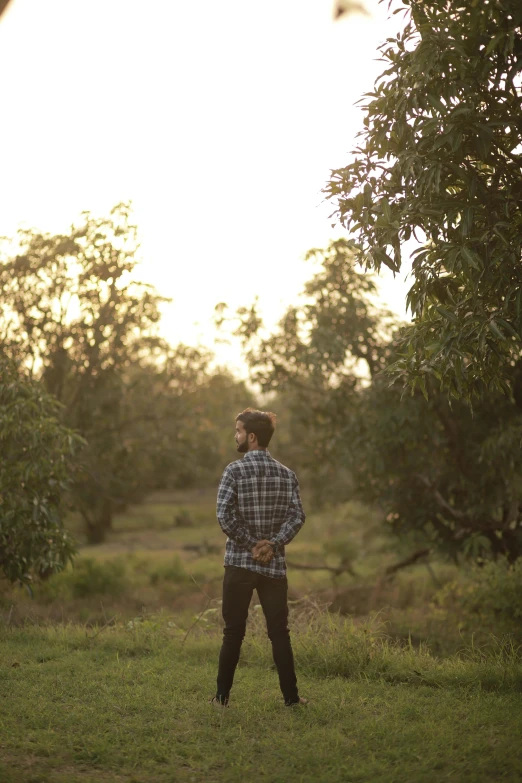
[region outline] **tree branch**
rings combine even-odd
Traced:
[[[391,565],[386,568],[384,573],[385,577],[389,577],[401,569],[413,564],[418,560],[422,558],[427,557],[430,553],[430,548],[424,548],[414,552],[406,558],[403,559],[403,560]]]
[[[435,498],[441,507],[442,507],[452,515],[456,519],[462,520],[467,518],[465,513],[456,509],[447,502],[440,493],[431,483],[428,478],[418,473],[417,476],[422,483],[431,490]]]

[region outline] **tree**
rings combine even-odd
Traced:
[[[481,559],[505,555],[511,562],[522,555],[522,466],[520,462],[520,444],[522,436],[522,409],[506,396],[498,392],[483,395],[472,410],[461,399],[451,403],[432,380],[428,380],[428,400],[418,391],[403,396],[399,381],[390,386],[389,381],[381,376],[363,391],[359,412],[358,428],[350,433],[356,458],[351,461],[353,482],[361,499],[382,509],[387,524],[397,535],[412,537],[422,545],[427,543],[457,561],[462,557]]]
[[[1,16],[9,3],[10,0],[0,0],[0,16]]]
[[[342,484],[338,491],[346,497],[349,481],[346,473],[340,474],[340,465],[349,465],[350,443],[344,434],[356,426],[360,389],[375,375],[384,369],[387,359],[387,343],[390,337],[391,315],[376,308],[372,301],[377,289],[369,275],[356,271],[355,250],[352,242],[342,239],[331,242],[325,250],[313,249],[307,253],[306,259],[315,263],[319,270],[304,287],[305,304],[289,307],[273,334],[263,336],[263,326],[254,306],[238,311],[239,323],[235,333],[242,338],[247,349],[246,358],[251,370],[251,378],[263,391],[276,393],[280,409],[287,411],[287,433],[283,441],[278,441],[281,457],[304,473],[316,504],[334,496],[334,486]]]
[[[11,582],[30,583],[34,575],[44,577],[62,569],[75,553],[73,542],[63,526],[65,506],[64,497],[72,477],[74,452],[81,446],[81,438],[59,423],[59,405],[40,385],[23,377],[14,363],[1,356],[0,361],[0,448],[2,456],[0,463],[0,574]]]
[[[140,502],[151,490],[174,486],[185,486],[193,474],[194,433],[191,433],[192,403],[195,390],[207,383],[209,357],[202,351],[181,345],[171,348],[165,344],[162,355],[156,355],[154,360],[136,361],[131,358],[128,365],[109,375],[90,400],[91,424],[85,435],[88,441],[80,456],[80,470],[73,486],[76,507],[82,515],[89,540],[93,543],[101,542],[111,526],[113,515],[124,510],[131,503]]]
[[[204,382],[194,389],[189,398],[190,406],[185,422],[187,447],[184,452],[186,463],[191,469],[191,474],[186,476],[185,485],[203,487],[216,486],[226,464],[237,458],[236,449],[234,423],[236,415],[248,406],[258,408],[258,402],[255,396],[243,381],[238,381],[227,369],[219,369],[213,372],[209,372]],[[178,474],[178,486],[182,486]]]
[[[182,361],[182,351],[172,349],[155,333],[163,300],[150,286],[132,281],[137,249],[136,228],[131,224],[128,205],[117,205],[106,219],[97,219],[84,212],[80,226],[73,226],[69,234],[49,235],[32,230],[19,232],[18,252],[9,254],[9,247],[0,265],[0,338],[6,353],[22,362],[30,376],[41,379],[43,387],[62,404],[62,421],[69,427],[80,432],[88,442],[80,456],[81,469],[76,473],[73,491],[76,506],[84,520],[89,539],[94,542],[102,539],[116,509],[141,496],[151,482],[151,454],[158,450],[154,438],[157,422],[154,409],[155,397],[164,393],[169,368]],[[194,350],[190,358],[192,365],[206,361]],[[200,373],[200,367],[194,367],[193,375]]]
[[[375,287],[369,275],[355,271],[356,253],[350,241],[337,240],[325,250],[311,252],[322,266],[305,288],[306,303],[289,309],[272,335],[259,337],[260,322],[253,309],[241,310],[239,331],[251,346],[247,355],[253,378],[267,392],[277,393],[291,408],[296,460],[302,459],[317,500],[357,498],[382,510],[387,526],[403,538],[413,538],[456,559],[463,557],[482,558],[506,555],[511,561],[522,555],[522,465],[519,458],[522,433],[522,363],[511,372],[509,397],[494,391],[478,400],[473,411],[462,401],[450,401],[430,378],[427,401],[419,389],[404,395],[400,380],[391,383],[382,369],[395,359],[397,344],[389,314],[379,310],[370,302]]]
[[[413,254],[413,283],[407,299],[415,321],[403,334],[401,354],[392,368],[413,385],[419,383],[426,393],[426,378],[435,378],[455,396],[472,397],[496,388],[508,393],[511,369],[521,355],[522,323],[522,82],[522,4],[517,0],[498,0],[488,3],[471,0],[403,0],[407,17],[403,31],[380,47],[386,67],[365,104],[364,128],[350,164],[333,172],[325,192],[334,201],[337,218],[357,239],[359,257],[368,268],[379,270],[383,263],[395,272],[401,270],[403,246],[413,237],[419,243]]]
[[[182,346],[172,350],[174,360],[155,376],[154,387],[151,386],[152,375],[143,378],[144,383],[142,397],[144,404],[149,406],[154,399],[154,423],[143,420],[136,434],[137,445],[146,437],[150,437],[152,426],[154,449],[149,449],[151,489],[203,488],[216,484],[226,463],[234,459],[234,418],[241,410],[250,405],[256,406],[256,400],[243,382],[236,379],[224,369],[213,370],[202,358],[201,352]],[[148,436],[141,429],[148,428]]]

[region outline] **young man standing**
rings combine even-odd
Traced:
[[[217,517],[223,532],[227,535],[222,608],[224,622],[223,643],[220,653],[216,695],[212,700],[213,704],[227,706],[245,632],[249,603],[256,588],[265,617],[281,689],[286,706],[305,704],[307,700],[299,698],[288,626],[287,582],[284,546],[295,537],[305,521],[297,479],[294,473],[271,457],[267,449],[275,428],[275,414],[248,408],[237,416],[235,437],[237,449],[244,457],[229,464],[224,472],[219,485],[217,501]]]

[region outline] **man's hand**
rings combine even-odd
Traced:
[[[263,564],[270,562],[274,555],[273,548],[268,540],[261,540],[252,548],[252,552],[253,558]]]

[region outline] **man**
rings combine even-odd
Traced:
[[[224,472],[218,489],[217,516],[220,526],[227,536],[222,608],[224,622],[223,643],[220,653],[216,695],[211,702],[218,706],[227,706],[246,626],[249,604],[255,588],[264,613],[285,706],[305,704],[307,700],[299,697],[288,626],[287,581],[286,574],[285,547],[296,535],[305,521],[297,478],[293,472],[272,458],[267,448],[274,432],[276,415],[248,408],[237,416],[235,437],[237,449],[244,457],[229,464]]]

